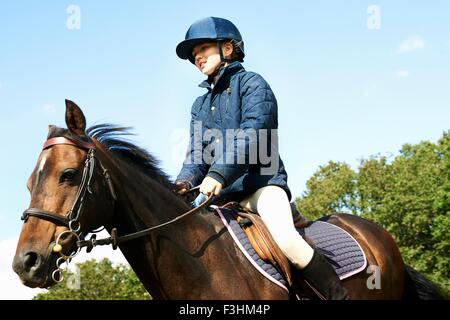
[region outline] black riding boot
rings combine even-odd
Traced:
[[[339,278],[333,268],[323,255],[322,255],[315,250],[311,261],[301,272],[305,280],[327,300],[348,300],[349,298],[346,288],[343,287]]]

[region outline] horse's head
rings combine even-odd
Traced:
[[[66,100],[66,121],[68,130],[50,126],[47,140],[27,184],[31,197],[30,207],[25,211],[22,217],[24,221],[13,263],[13,269],[19,276],[24,284],[30,287],[47,287],[53,284],[60,276],[55,272],[60,264],[70,258],[73,253],[77,251],[77,242],[87,233],[107,223],[112,216],[114,201],[114,191],[107,172],[99,158],[100,154],[96,149],[101,145],[92,139],[85,133],[86,123],[83,113],[79,107],[73,102]]]

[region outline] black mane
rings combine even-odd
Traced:
[[[97,140],[113,155],[141,169],[142,173],[152,179],[157,181],[166,187],[172,190],[174,186],[167,174],[159,167],[159,161],[147,151],[142,148],[137,146],[123,136],[130,136],[135,134],[130,133],[130,127],[123,127],[111,124],[99,124],[91,127],[86,130],[86,137],[81,138],[72,134],[69,130],[52,126],[50,128],[48,138],[63,136],[73,140],[81,140],[86,142],[93,138]]]

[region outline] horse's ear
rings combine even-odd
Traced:
[[[86,120],[84,115],[81,109],[72,101],[65,99],[66,109],[66,124],[69,131],[79,136],[84,136],[86,127]]]

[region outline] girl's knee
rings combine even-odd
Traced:
[[[262,188],[257,191],[259,194],[258,200],[267,200],[273,202],[280,202],[280,201],[289,203],[289,199],[288,198],[285,190],[278,186],[271,185]]]
[[[298,250],[302,250],[302,248],[306,250],[310,250],[310,246],[295,230],[294,232],[290,232],[287,230],[284,232],[276,235],[272,235],[275,241],[278,245],[282,251],[289,251],[292,249]]]

